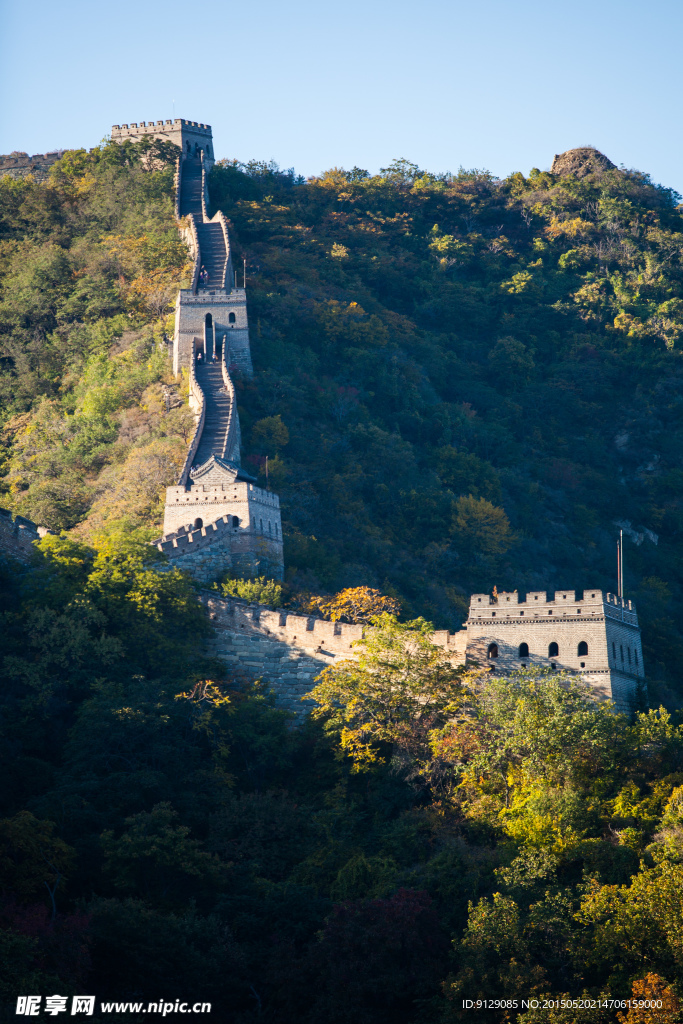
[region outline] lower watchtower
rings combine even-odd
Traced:
[[[204,577],[215,576],[230,571],[236,575],[281,578],[283,571],[283,545],[280,503],[277,495],[259,487],[235,465],[214,456],[195,471],[191,471],[187,483],[167,489],[164,522],[164,535],[157,543],[158,547],[172,558],[183,558],[183,566],[202,569],[196,575]]]
[[[544,592],[530,592],[522,600],[517,592],[472,595],[467,623],[467,657],[482,663],[488,663],[498,671],[513,671],[532,665],[578,673],[603,698],[612,699],[620,710],[629,711],[634,707],[645,677],[639,624],[635,607],[631,602],[596,589],[587,589],[579,596],[572,590],[555,592],[551,598]]]

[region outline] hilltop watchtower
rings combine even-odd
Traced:
[[[202,152],[207,170],[214,164],[214,153],[211,126],[201,123],[179,118],[158,121],[113,125],[111,129],[111,139],[119,143],[129,139],[136,142],[145,136],[149,136],[169,141],[180,147],[185,157],[199,158]]]

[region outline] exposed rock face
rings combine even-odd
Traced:
[[[573,174],[578,178],[583,178],[589,175],[599,175],[608,170],[615,170],[616,167],[606,156],[596,149],[591,147],[580,147],[565,152],[554,157],[551,173],[561,176]]]

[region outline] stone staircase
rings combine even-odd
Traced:
[[[213,363],[209,362],[196,364],[195,371],[196,378],[205,398],[206,408],[204,425],[194,461],[193,466],[198,467],[202,465],[213,455],[223,457],[226,437],[230,419],[231,399],[225,390],[220,362]]]
[[[185,216],[193,213],[201,222],[203,217],[202,204],[202,176],[201,161],[197,159],[186,159],[182,162],[180,196],[180,215]]]
[[[201,263],[209,274],[206,289],[223,288],[223,276],[225,271],[226,251],[223,233],[220,223],[203,223],[199,220],[196,224],[201,256]],[[198,292],[204,290],[199,285]]]
[[[202,168],[201,161],[196,159],[185,159],[182,164],[180,194],[180,215],[184,216],[190,214],[194,215],[200,251],[200,260],[208,275],[207,288],[212,289],[222,288],[224,283],[225,265],[227,256],[224,235],[220,223],[204,222],[202,206]],[[198,292],[204,291],[203,286],[198,286]]]

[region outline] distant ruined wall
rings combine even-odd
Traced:
[[[11,558],[26,564],[30,562],[34,542],[39,540],[50,532],[46,529],[19,515],[13,517],[11,511],[4,509],[0,509],[0,557]]]
[[[25,178],[31,175],[37,181],[43,181],[47,180],[50,167],[62,157],[64,149],[43,154],[37,154],[30,156],[25,152],[15,151],[7,155],[0,155],[0,177],[7,176],[17,179]]]

